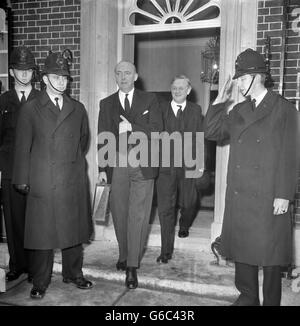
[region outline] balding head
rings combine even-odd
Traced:
[[[134,82],[137,80],[138,76],[136,72],[136,68],[135,68],[134,64],[128,61],[121,61],[116,65],[115,70],[115,75],[116,81],[120,90],[126,93],[130,92],[134,87]]]

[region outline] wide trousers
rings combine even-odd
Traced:
[[[145,179],[139,167],[114,167],[111,188],[110,205],[116,236],[119,248],[119,262],[127,261],[127,266],[138,268],[140,264],[146,243],[149,229],[149,223],[152,205],[153,193],[154,179]]]
[[[260,302],[259,297],[259,283],[258,276],[259,270],[258,266],[256,266],[235,262],[235,284],[237,289],[241,293],[237,301],[237,305],[246,306],[259,305]],[[281,266],[263,266],[263,306],[280,306],[282,288],[281,277]]]
[[[33,286],[39,289],[45,290],[50,285],[54,261],[54,250],[50,249],[51,250],[32,250],[31,261],[31,268],[33,279]],[[82,272],[83,258],[83,249],[81,244],[73,247],[67,248],[61,250],[62,258],[62,274],[63,278],[72,278],[72,279],[83,276]]]
[[[198,198],[198,194],[194,179],[187,179],[182,177],[182,170],[176,169],[163,172],[162,168],[157,181],[157,196],[158,210],[161,229],[161,254],[173,254],[174,245],[176,218],[176,207],[178,203],[180,207],[180,216],[179,223],[180,229],[188,230],[194,221],[197,212]]]
[[[29,268],[30,250],[24,249],[24,238],[25,220],[26,200],[26,196],[16,191],[11,183],[11,179],[1,179],[2,195],[3,209],[5,224],[7,241],[9,256],[9,270],[21,273],[22,272],[26,272],[30,273]]]

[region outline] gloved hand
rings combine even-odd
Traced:
[[[29,185],[25,184],[14,184],[14,188],[19,192],[25,195],[27,195],[29,192]]]

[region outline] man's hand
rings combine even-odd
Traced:
[[[221,89],[216,99],[213,103],[213,105],[219,104],[220,103],[224,103],[230,100],[232,92],[233,84],[233,82],[230,75],[229,75],[227,79]]]
[[[107,183],[107,176],[106,172],[100,172],[98,178],[98,182],[103,183]]]
[[[132,129],[132,126],[130,122],[124,117],[121,114],[120,118],[122,119],[122,122],[119,123],[119,134],[124,133],[130,131],[131,133]]]
[[[284,214],[288,211],[289,201],[289,200],[279,198],[275,198],[274,201],[273,205],[274,209],[273,214],[275,215],[279,215]]]
[[[25,195],[27,195],[28,194],[30,189],[28,185],[26,184],[15,184],[13,185],[16,190],[21,193]]]

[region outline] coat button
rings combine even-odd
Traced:
[[[240,165],[236,165],[236,168],[239,169],[240,169]]]
[[[238,193],[238,191],[234,191],[234,194],[237,195]]]
[[[256,165],[255,164],[254,169],[259,169],[259,167],[260,166]]]
[[[240,139],[238,139],[238,143],[240,143],[241,145],[242,141],[241,139]]]
[[[259,143],[262,141],[259,139],[256,140],[258,144]]]

